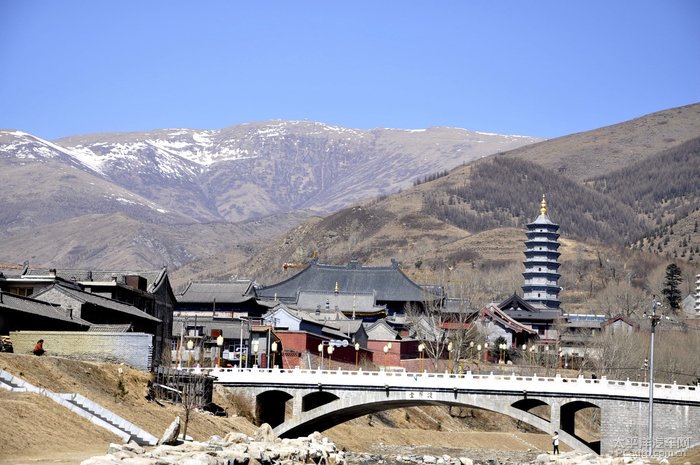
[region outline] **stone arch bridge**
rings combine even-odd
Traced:
[[[364,371],[243,368],[222,368],[204,371],[217,378],[215,382],[254,402],[257,422],[269,423],[279,437],[297,437],[320,431],[364,415],[394,408],[438,404],[482,408],[510,416],[549,434],[558,431],[562,442],[577,450],[608,454],[647,454],[649,443],[649,383],[600,379],[505,375],[391,372],[387,371]],[[653,454],[671,455],[700,443],[700,388],[694,386],[655,384],[653,410]],[[595,409],[599,412],[600,424],[597,438],[585,440],[579,433],[575,414],[585,409]]]

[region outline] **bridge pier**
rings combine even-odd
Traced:
[[[303,403],[304,392],[298,390],[294,392],[292,412],[292,417],[300,417],[302,413],[302,409]]]
[[[552,436],[554,432],[560,430],[559,426],[561,423],[561,419],[560,415],[561,409],[561,402],[557,399],[550,399],[550,412],[549,431],[544,431]]]

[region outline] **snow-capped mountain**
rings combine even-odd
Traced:
[[[0,131],[0,174],[3,208],[0,218],[0,230],[10,234],[28,227],[37,228],[70,220],[87,215],[125,215],[144,224],[167,225],[190,223],[239,222],[275,215],[285,215],[300,211],[322,214],[335,211],[358,201],[392,193],[412,185],[416,180],[487,155],[536,142],[535,138],[491,134],[451,128],[433,128],[422,130],[379,129],[357,130],[310,122],[273,121],[238,125],[220,130],[167,129],[144,132],[97,134],[71,137],[50,141],[16,130]]]
[[[105,134],[70,137],[51,142],[17,131],[0,132],[0,156],[34,162],[45,158],[64,163],[92,174],[156,203],[163,209],[182,213],[197,221],[227,220],[238,221],[303,208],[321,212],[333,211],[360,199],[390,193],[412,184],[415,179],[470,161],[481,156],[535,142],[533,138],[480,133],[458,129],[438,128],[416,131],[382,129],[367,131],[349,129],[317,123],[280,121],[266,123],[244,124],[220,130],[167,129],[149,132]]]

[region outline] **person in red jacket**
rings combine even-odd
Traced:
[[[33,350],[32,351],[34,355],[40,356],[44,354],[46,352],[43,348],[43,339],[40,339],[35,345]]]

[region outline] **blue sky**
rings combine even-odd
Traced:
[[[58,1],[0,0],[0,128],[17,128],[47,139],[77,134],[182,127],[217,129],[245,122],[279,119],[312,120],[353,128],[451,126],[498,133],[553,137],[593,129],[664,109],[700,102],[700,2],[694,1],[409,1],[312,1]]]

